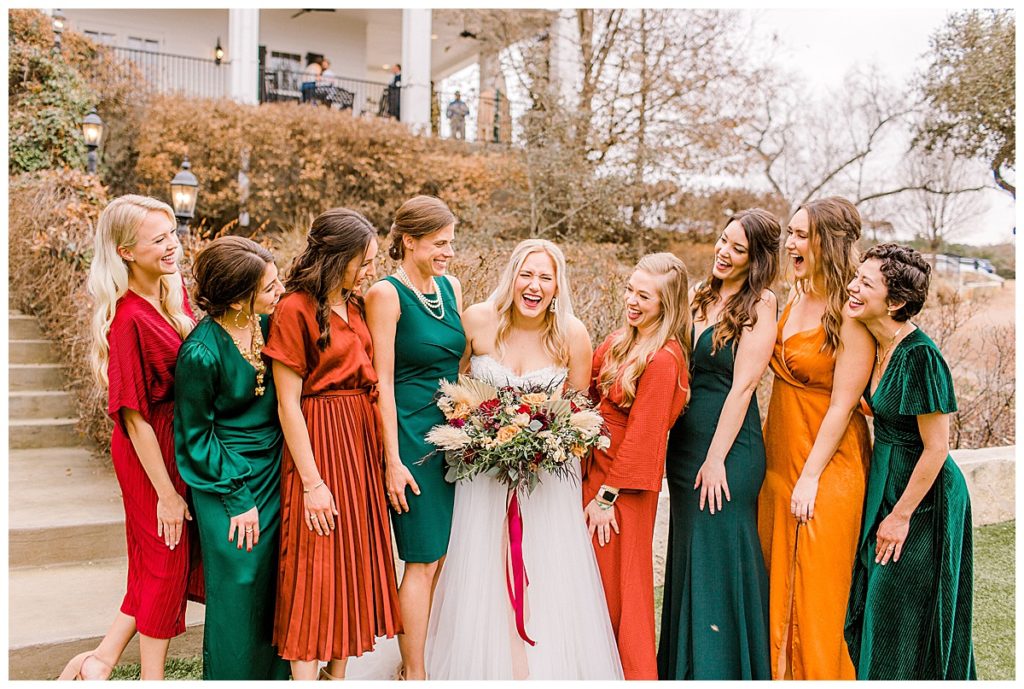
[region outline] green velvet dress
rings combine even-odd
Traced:
[[[409,512],[391,514],[399,557],[406,562],[430,563],[447,554],[454,504],[454,484],[444,481],[445,463],[442,456],[435,455],[421,465],[420,460],[435,450],[424,439],[431,426],[442,423],[444,419],[435,402],[439,379],[456,380],[466,341],[453,288],[445,277],[436,279],[444,304],[444,319],[440,320],[431,315],[413,292],[397,279],[391,276],[384,278],[393,284],[398,293],[401,311],[395,334],[394,383],[400,458],[420,487],[420,496],[406,489]]]
[[[662,680],[771,680],[769,645],[768,577],[757,531],[757,499],[765,475],[766,457],[756,397],[751,399],[742,424],[725,461],[731,500],[712,516],[708,508],[699,510],[699,491],[693,488],[697,473],[704,462],[733,381],[734,350],[730,343],[712,355],[713,327],[706,328],[696,340],[691,363],[691,402],[670,432],[666,465],[670,497],[670,519],[657,673]]]
[[[964,477],[949,455],[934,483],[911,517],[908,535],[899,561],[882,566],[875,563],[875,535],[880,522],[889,514],[904,491],[923,450],[916,416],[934,413],[951,413],[957,410],[951,375],[938,347],[921,330],[914,330],[897,345],[874,393],[865,392],[873,412],[875,440],[866,494],[864,517],[844,631],[858,680],[956,680],[977,679],[972,643],[973,566],[971,504]]]
[[[280,515],[280,470],[283,436],[278,420],[276,394],[269,364],[264,378],[265,394],[255,396],[256,374],[225,330],[210,317],[201,320],[180,348],[175,373],[175,409],[174,428],[176,457],[181,476],[191,489],[202,550],[206,596],[203,650],[203,680],[287,680],[291,670],[272,645]],[[255,507],[259,510],[260,538],[251,552],[237,548],[237,541],[228,542],[229,519]],[[268,329],[268,317],[260,317],[265,339]]]

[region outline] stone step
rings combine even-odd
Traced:
[[[15,419],[9,420],[10,449],[64,447],[76,447],[81,445],[83,438],[76,430],[77,418],[59,418]]]
[[[12,311],[9,317],[9,338],[14,339],[34,339],[42,337],[42,332],[35,317]]]
[[[110,466],[101,458],[84,448],[12,449],[9,459],[9,567],[43,566],[119,557],[125,553],[124,514],[119,485]]]
[[[62,366],[54,363],[30,364],[20,364],[12,363],[8,365],[9,377],[9,390],[14,391],[43,390],[64,390],[64,382]]]
[[[127,559],[121,558],[58,566],[12,569],[9,576],[9,679],[55,679],[67,661],[78,653],[95,648],[116,616],[124,596],[127,571]],[[192,657],[201,655],[204,606],[189,602],[186,614],[187,632],[171,641],[168,654],[173,657]],[[139,662],[137,635],[121,658],[122,663]]]
[[[75,416],[77,411],[72,394],[65,391],[18,391],[9,393],[9,418],[23,420],[41,418],[66,418]]]
[[[58,361],[55,350],[50,341],[45,339],[10,339],[9,344],[9,362],[16,364],[31,364],[54,363]]]

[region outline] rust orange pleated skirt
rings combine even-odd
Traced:
[[[333,495],[340,514],[336,518],[336,528],[328,535],[320,535],[306,526],[304,515],[303,486],[286,443],[282,464],[282,517],[277,601],[273,639],[280,655],[287,660],[325,660],[358,656],[373,648],[375,636],[393,637],[402,631],[382,469],[382,457],[378,417],[369,393],[363,390],[341,390],[302,398],[301,405],[318,471]]]

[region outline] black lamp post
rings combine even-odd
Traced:
[[[97,149],[101,142],[104,129],[104,124],[94,108],[85,116],[82,122],[82,129],[85,143],[88,149],[87,162],[87,170],[89,174],[95,174],[97,163]]]
[[[55,9],[52,13],[52,29],[54,33],[54,44],[53,49],[54,53],[60,53],[62,44],[62,36],[65,26],[65,18],[60,9]]]
[[[193,219],[198,193],[198,180],[190,170],[191,166],[186,155],[182,163],[181,168],[170,183],[173,210],[178,221],[177,233],[182,237],[186,236],[189,231],[189,221]]]

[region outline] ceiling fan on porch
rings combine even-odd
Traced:
[[[292,19],[296,18],[306,13],[313,12],[335,12],[336,10],[332,8],[315,8],[311,9],[301,9],[290,17]]]

